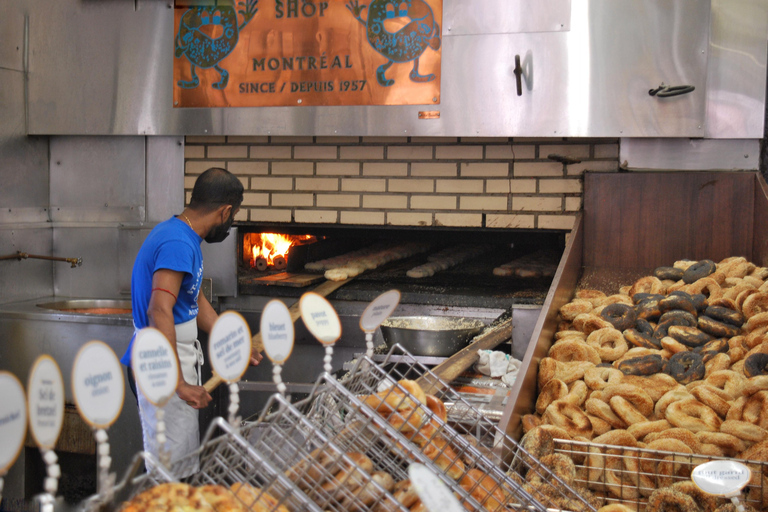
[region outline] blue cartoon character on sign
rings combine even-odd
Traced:
[[[189,9],[182,15],[175,41],[175,58],[185,55],[190,62],[192,79],[188,81],[178,80],[177,85],[188,90],[199,86],[199,78],[196,73],[196,67],[207,69],[212,67],[220,73],[220,80],[212,85],[215,89],[224,89],[228,84],[229,73],[219,66],[220,62],[230,54],[237,44],[240,31],[249,23],[256,13],[258,0],[246,0],[237,3],[242,8],[236,12],[232,5],[213,5],[193,7]],[[238,27],[238,12],[244,19]]]
[[[413,67],[409,76],[413,82],[427,82],[435,79],[435,74],[421,75],[418,70],[419,58],[428,47],[438,51],[441,42],[439,25],[434,21],[433,9],[423,0],[373,0],[368,6],[359,4],[359,0],[349,0],[347,7],[359,22],[367,28],[367,40],[375,50],[389,60],[378,68],[376,74],[378,83],[383,86],[392,86],[395,80],[385,78],[385,72],[393,64],[413,61]],[[368,8],[367,21],[362,20],[361,15],[364,8]],[[386,28],[388,27],[396,29],[391,31]]]

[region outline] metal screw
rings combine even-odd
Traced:
[[[300,104],[302,103],[302,99],[299,99],[298,98],[297,103]]]
[[[432,101],[435,102],[439,101],[438,100],[437,97],[433,97]]]

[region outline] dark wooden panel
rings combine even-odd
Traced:
[[[520,439],[522,432],[521,417],[534,411],[537,394],[538,362],[547,355],[557,328],[559,308],[571,300],[582,269],[583,239],[584,227],[583,214],[579,214],[567,242],[564,252],[544,303],[522,362],[521,370],[510,393],[499,424],[500,428],[515,439]]]
[[[633,172],[629,173],[587,173],[585,177],[584,196],[584,265],[589,267],[650,268],[670,264],[682,258],[697,259],[709,258],[717,261],[729,256],[739,255],[752,258],[755,173],[715,172]]]
[[[762,176],[756,173],[755,176],[755,189],[754,222],[753,257],[751,261],[757,265],[762,266],[768,266],[768,186]]]

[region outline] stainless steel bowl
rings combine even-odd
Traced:
[[[395,344],[399,344],[413,355],[443,357],[452,355],[467,345],[471,338],[482,330],[486,324],[479,320],[456,317],[426,316],[414,316],[410,317],[390,317],[380,325],[385,344],[390,348]]]

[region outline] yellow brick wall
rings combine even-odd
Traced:
[[[585,171],[614,172],[619,168],[619,143],[616,139],[470,138],[398,137],[209,137],[187,136],[185,144],[185,183],[188,201],[195,178],[210,166],[224,167],[240,177],[247,192],[237,221],[312,224],[479,227],[500,228],[570,229],[576,214],[581,208],[582,176]],[[551,160],[548,155],[567,157],[579,162],[566,164]]]

